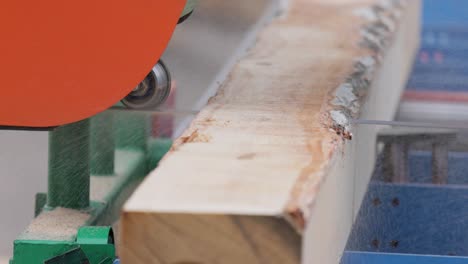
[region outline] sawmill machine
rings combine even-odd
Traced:
[[[39,1],[28,0],[24,1],[3,1],[0,7],[0,79],[1,83],[0,124],[1,129],[49,130],[49,155],[48,192],[36,195],[36,217],[26,231],[14,241],[14,252],[10,264],[89,263],[93,264],[118,263],[111,224],[118,218],[123,196],[128,195],[137,184],[134,180],[147,174],[149,169],[144,123],[132,114],[131,109],[144,109],[150,111],[161,106],[168,97],[171,90],[171,78],[168,68],[160,59],[170,40],[176,26],[192,15],[197,0],[103,0],[63,1],[59,0]],[[100,195],[89,193],[93,177],[105,187],[106,193]],[[117,117],[107,114],[106,110],[117,105],[127,110]]]
[[[159,61],[170,39],[177,23],[185,20],[193,10],[195,0],[141,0],[129,2],[125,1],[82,1],[74,3],[66,3],[58,1],[30,1],[25,2],[9,1],[2,3],[0,10],[0,32],[2,41],[0,45],[2,92],[2,102],[0,106],[0,125],[19,127],[51,127],[76,122],[92,116],[107,109],[120,100],[126,105],[132,108],[143,108],[156,107],[164,102],[170,88],[170,76],[164,63]]]

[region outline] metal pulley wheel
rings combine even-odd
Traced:
[[[141,83],[129,94],[122,100],[122,103],[129,108],[136,109],[152,109],[156,108],[160,106],[166,101],[170,94],[171,90],[171,77],[169,72],[165,64],[160,60],[157,64]]]

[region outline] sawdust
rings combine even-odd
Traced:
[[[120,177],[116,175],[112,176],[93,176],[91,177],[90,196],[91,200],[94,201],[105,202],[105,199],[107,195],[111,192],[115,185],[116,181]]]
[[[342,136],[347,139],[351,140],[352,138],[352,133],[350,132],[351,128],[350,119],[349,115],[345,114],[343,109],[340,111],[334,110],[330,112],[330,116],[334,122],[332,128],[338,135]]]
[[[184,137],[181,138],[182,143],[195,143],[199,142],[204,143],[209,143],[212,138],[211,136],[204,134],[200,134],[197,129],[190,134],[190,136]]]
[[[203,122],[209,124],[216,122],[216,119],[212,118],[206,118],[206,119],[201,122]]]
[[[51,211],[46,211],[40,214],[30,225],[20,237],[20,239],[35,240],[45,240],[58,241],[74,239],[76,235],[76,230],[80,227],[86,224],[90,217],[90,214],[69,209],[61,208],[57,208]]]
[[[209,118],[203,119],[205,120],[200,121],[200,124],[204,126],[214,126],[225,127],[229,125],[232,122],[228,120],[224,121],[219,121],[213,118],[207,117]]]

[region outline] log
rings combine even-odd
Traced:
[[[374,165],[376,137],[379,128],[374,126],[357,126],[351,121],[356,118],[391,120],[394,116],[419,43],[420,1],[334,0],[290,0],[287,10],[262,30],[255,44],[245,57],[239,61],[216,95],[208,103],[154,172],[150,174],[125,205],[122,218],[120,254],[124,263],[193,264],[239,264],[339,263],[353,223],[367,187]]]

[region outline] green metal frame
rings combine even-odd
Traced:
[[[72,241],[51,241],[43,240],[15,241],[15,256],[9,263],[33,263],[56,264],[77,264],[88,263],[92,264],[113,263],[116,258],[113,236],[113,230],[109,227],[82,227],[77,232],[76,240]]]
[[[90,147],[90,120],[88,119],[83,121],[76,123],[56,128],[49,133],[49,157],[48,180],[48,191],[46,208],[51,209],[59,207],[81,210],[89,209],[90,203]]]
[[[49,135],[49,171],[48,194],[41,193],[36,196],[36,216],[48,218],[47,212],[53,212],[59,208],[66,208],[89,215],[73,236],[59,239],[45,239],[40,235],[31,235],[27,229],[14,243],[14,254],[9,264],[33,264],[80,263],[85,257],[90,264],[113,263],[115,259],[115,246],[111,238],[112,231],[110,227],[119,217],[121,206],[147,174],[154,169],[162,156],[168,151],[172,144],[171,139],[150,139],[149,132],[150,118],[140,113],[122,112],[118,114],[111,112],[105,112],[91,119],[56,128]],[[108,189],[97,191],[102,194],[93,194],[93,182],[97,183],[105,181]]]

